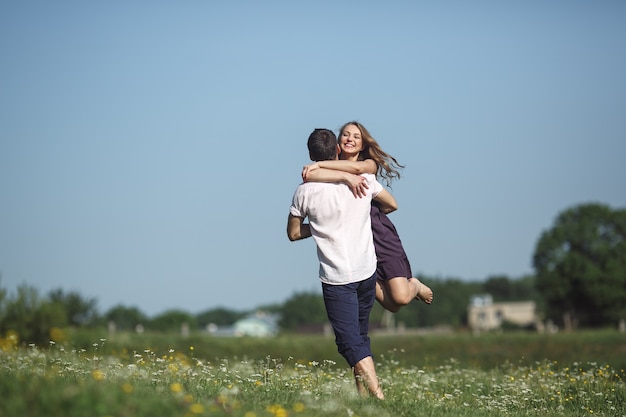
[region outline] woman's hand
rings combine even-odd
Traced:
[[[305,183],[308,179],[309,173],[315,170],[320,168],[320,166],[318,162],[314,162],[314,163],[307,165],[304,166],[302,172],[302,178]]]
[[[349,174],[345,181],[344,181],[353,193],[356,198],[361,198],[366,195],[366,191],[369,187],[367,181],[365,177],[359,175]]]

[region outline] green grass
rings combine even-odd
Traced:
[[[568,364],[572,363],[601,362],[620,369],[626,369],[626,335],[613,330],[597,330],[567,333],[549,334],[539,334],[528,332],[512,332],[497,334],[485,334],[478,336],[466,333],[413,335],[372,336],[372,348],[377,358],[385,357],[397,360],[401,365],[414,366],[438,365],[453,358],[463,367],[474,367],[486,370],[499,366],[506,362],[529,365],[538,361],[547,360]],[[196,356],[212,360],[226,357],[241,360],[259,360],[268,356],[281,359],[292,357],[297,360],[318,361],[329,359],[342,364],[343,360],[338,354],[332,337],[317,335],[300,335],[284,334],[274,338],[226,338],[212,337],[205,333],[197,333],[185,338],[170,334],[149,333],[140,335],[129,333],[119,333],[112,336],[102,331],[85,331],[68,335],[72,347],[90,350],[94,342],[103,338],[107,339],[99,351],[117,356],[131,356],[134,351],[141,352],[147,348],[160,353],[171,348],[177,351],[191,354],[189,347],[194,346]]]
[[[387,398],[383,401],[357,396],[351,371],[336,353],[332,337],[286,335],[273,339],[219,339],[197,334],[184,339],[174,335],[151,334],[145,335],[119,334],[108,338],[96,333],[70,334],[68,340],[42,348],[21,345],[13,338],[0,339],[0,416],[58,417],[225,416],[248,417],[277,416],[469,416],[626,416],[626,377],[622,361],[626,347],[626,336],[610,331],[541,335],[521,333],[474,336],[466,334],[414,336],[375,336],[371,342],[376,353],[377,369]]]

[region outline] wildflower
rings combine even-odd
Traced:
[[[191,405],[190,410],[192,414],[202,414],[204,411],[204,406],[198,403],[195,403]]]
[[[305,410],[305,406],[303,403],[299,402],[298,402],[294,404],[293,409],[296,413],[302,412]]]
[[[133,386],[129,383],[124,383],[122,386],[122,390],[127,394],[129,394],[133,392]]]
[[[66,338],[65,334],[62,329],[56,327],[52,327],[49,332],[49,334],[51,341],[56,342],[61,342],[65,340]]]
[[[7,351],[11,350],[16,349],[19,341],[18,333],[12,330],[8,330],[6,333],[5,338],[0,337],[0,351]]]
[[[177,382],[170,384],[170,389],[173,393],[177,393],[181,392],[183,388],[181,384]]]
[[[281,406],[277,404],[273,405],[271,405],[267,407],[267,411],[271,413],[276,417],[287,417],[288,415],[287,410],[285,409]]]
[[[92,376],[95,380],[100,381],[104,379],[104,373],[99,369],[94,369],[92,372]]]

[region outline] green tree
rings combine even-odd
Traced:
[[[0,319],[2,318],[2,314],[4,306],[4,302],[6,298],[7,294],[7,290],[5,289],[0,287]],[[1,283],[2,279],[1,273],[0,276],[0,285]]]
[[[514,301],[533,300],[539,303],[544,299],[537,290],[536,285],[536,278],[534,274],[522,276],[522,277],[513,281],[514,287]]]
[[[323,298],[322,294],[310,292],[299,292],[291,296],[284,304],[280,312],[281,318],[279,324],[281,328],[292,330],[300,326],[307,325],[313,325],[324,324],[328,322]]]
[[[62,304],[48,301],[40,296],[36,288],[26,285],[22,285],[17,288],[17,293],[14,297],[10,296],[5,300],[0,317],[0,334],[4,334],[10,330],[17,332],[20,339],[26,343],[34,343],[40,345],[45,345],[51,340],[50,331],[53,327],[65,327],[67,324],[67,314]]]
[[[626,223],[626,210],[613,210],[605,205],[592,203],[572,207],[559,214],[552,228],[542,233],[534,251],[533,262],[537,278],[536,284],[538,290],[546,300],[546,317],[552,319],[566,327],[607,325],[615,322],[626,315]]]
[[[61,288],[50,291],[47,296],[51,302],[61,304],[65,309],[67,316],[67,321],[70,325],[79,327],[89,325],[93,323],[98,319],[97,302],[96,298],[87,299],[83,298],[78,292],[73,292],[65,293]]]
[[[197,325],[194,317],[188,313],[182,310],[172,309],[162,313],[153,318],[149,323],[149,327],[153,330],[166,332],[167,331],[180,331],[182,325],[185,323],[189,326],[189,329],[196,329]]]
[[[247,315],[244,313],[232,310],[225,308],[221,307],[219,308],[211,309],[198,314],[195,319],[197,323],[200,328],[206,328],[206,326],[212,323],[219,326],[231,325],[240,319]]]
[[[535,279],[533,275],[523,277],[519,279],[511,279],[504,275],[490,276],[483,284],[483,292],[493,295],[494,301],[517,301],[534,300],[538,299],[535,287]]]
[[[0,288],[0,337],[4,337],[4,333],[2,330],[2,325],[5,321],[5,315],[7,294],[7,290],[1,287]],[[0,276],[0,285],[1,283],[1,274]]]
[[[506,301],[510,300],[514,297],[513,293],[514,291],[513,286],[511,282],[507,276],[501,275],[496,276],[491,276],[484,282],[483,286],[484,292],[489,294],[493,296],[494,300],[502,301]]]
[[[146,325],[149,321],[148,317],[136,307],[127,307],[123,305],[117,305],[106,312],[104,316],[107,322],[112,322],[115,324],[115,328],[119,330],[134,330],[137,325]]]
[[[396,325],[401,323],[407,327],[422,327],[445,326],[461,327],[467,325],[467,309],[471,295],[482,292],[482,283],[451,278],[442,279],[418,275],[417,278],[433,290],[434,300],[431,305],[427,305],[420,301],[414,300],[392,315]],[[370,316],[370,322],[376,324],[384,322],[384,309],[376,302]]]

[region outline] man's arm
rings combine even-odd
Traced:
[[[394,196],[390,192],[384,189],[375,197],[374,196],[374,201],[377,202],[381,210],[386,214],[390,213],[398,209],[398,205],[396,200]]]
[[[294,241],[303,239],[311,237],[310,227],[308,223],[304,223],[304,218],[302,217],[293,216],[292,214],[289,214],[287,226],[287,234],[290,241]]]

